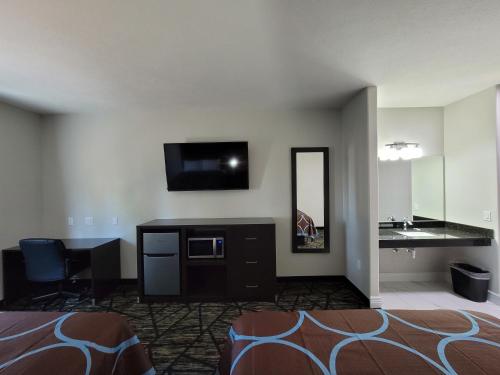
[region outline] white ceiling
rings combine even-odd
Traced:
[[[368,85],[379,86],[379,107],[441,106],[500,82],[500,0],[332,0],[328,1],[280,0],[79,0],[3,0],[0,6],[0,97],[44,111],[94,111],[133,106],[196,107],[273,107],[293,108],[338,107],[357,90]]]

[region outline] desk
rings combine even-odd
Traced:
[[[93,304],[95,299],[104,296],[109,289],[110,284],[117,281],[121,278],[120,247],[120,238],[76,238],[74,239],[62,239],[65,246],[71,253],[74,257],[80,261],[84,261],[86,266],[90,268],[90,292]],[[29,294],[30,286],[25,276],[24,260],[21,252],[19,246],[15,246],[2,251],[4,292],[4,301],[11,301]]]

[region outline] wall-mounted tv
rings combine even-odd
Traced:
[[[249,189],[248,156],[248,142],[214,142],[212,143],[168,143],[164,144],[165,161],[168,189],[170,191],[218,190]]]

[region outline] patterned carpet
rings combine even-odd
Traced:
[[[137,293],[134,286],[121,286],[106,299],[100,300],[96,306],[92,306],[88,298],[81,301],[71,300],[56,300],[49,304],[39,302],[33,306],[25,299],[5,307],[5,310],[88,311],[111,311],[126,316],[144,345],[156,369],[158,374],[214,374],[232,320],[245,312],[252,311],[272,310],[277,311],[325,309],[349,309],[366,308],[365,301],[344,278],[331,281],[311,281],[305,282],[293,281],[279,282],[279,294],[276,303],[266,302],[177,303],[161,303],[141,304],[137,303]]]
[[[305,239],[305,243],[302,245],[298,245],[298,248],[305,248],[320,249],[324,248],[325,244],[324,243],[324,229],[317,229],[318,233],[317,237],[313,239]]]

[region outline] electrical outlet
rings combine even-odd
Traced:
[[[119,217],[116,216],[112,217],[112,225],[118,225],[118,218]]]
[[[484,210],[483,213],[483,220],[489,222],[493,221],[492,220],[492,216],[491,211],[488,210]]]
[[[67,222],[69,226],[73,226],[74,224],[74,217],[70,216],[67,218]]]
[[[87,217],[85,217],[85,224],[88,225],[93,225],[94,223],[94,218],[91,216]]]

